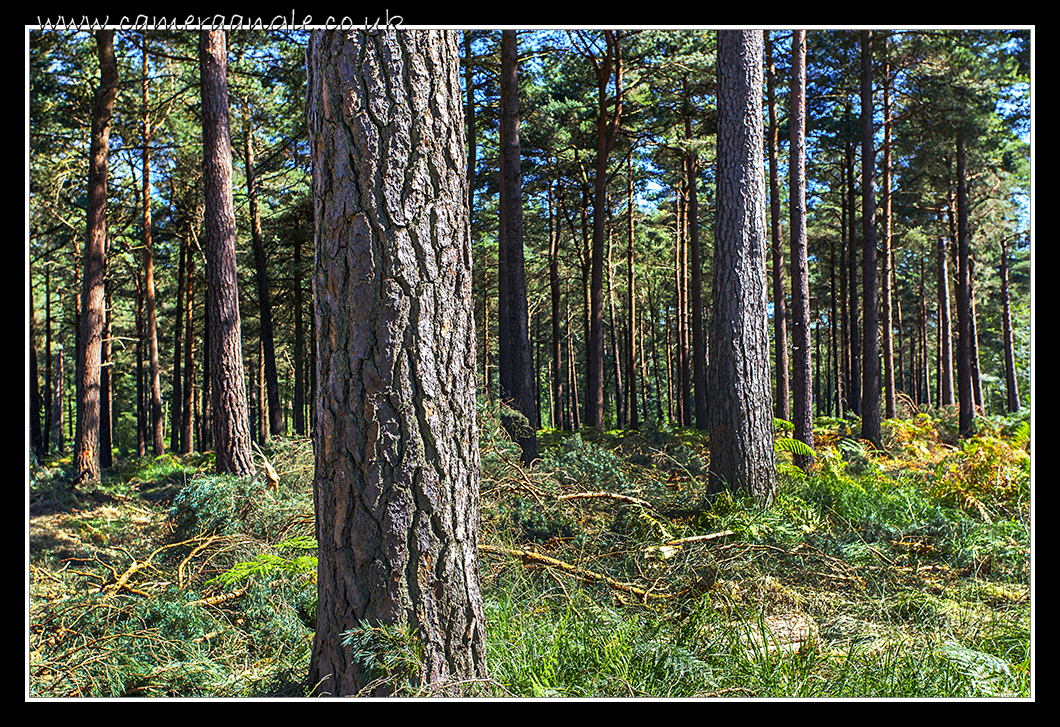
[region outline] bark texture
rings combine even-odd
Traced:
[[[485,675],[484,629],[477,563],[479,463],[475,394],[475,343],[465,149],[456,32],[390,30],[376,34],[314,31],[308,47],[308,116],[313,164],[316,252],[313,280],[318,344],[315,467],[315,497],[318,535],[318,617],[309,676],[318,693],[330,695],[389,694],[394,683],[372,684],[372,667],[341,644],[344,631],[365,634],[380,626],[401,628],[417,642],[422,659],[412,683],[442,689],[451,682]]]
[[[236,230],[233,202],[231,146],[229,136],[226,39],[224,31],[202,31],[200,35],[200,69],[203,124],[204,228],[207,263],[210,364],[210,390],[217,472],[243,476],[253,471],[242,347],[235,246]]]
[[[769,364],[765,255],[768,243],[765,228],[766,195],[761,155],[764,145],[761,92],[763,48],[762,31],[718,31],[718,100],[717,213],[714,261],[714,277],[708,384],[710,403],[710,489],[748,489],[764,506],[772,503],[775,480],[773,411]]]
[[[107,158],[109,146],[109,135],[114,104],[118,89],[118,72],[113,46],[113,30],[101,30],[96,33],[97,48],[101,70],[101,81],[96,91],[93,106],[88,183],[88,200],[81,312],[76,384],[77,415],[73,482],[75,486],[87,482],[98,481],[100,477],[99,432],[100,427],[102,334],[104,321],[104,280],[106,265]]]

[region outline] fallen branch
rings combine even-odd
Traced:
[[[735,532],[730,530],[726,530],[713,533],[688,537],[665,542],[664,545],[671,546],[680,546],[688,543],[711,540],[735,534]]]
[[[240,597],[246,594],[248,588],[244,588],[239,590],[188,602],[188,605],[217,605]]]
[[[596,581],[604,582],[613,589],[633,594],[644,599],[652,598],[656,599],[671,598],[672,594],[660,594],[626,583],[621,582],[609,576],[577,567],[556,559],[532,551],[501,548],[488,545],[479,545],[479,551],[490,554],[520,558],[525,562],[554,568],[589,582]]]
[[[632,497],[615,493],[605,492],[581,492],[557,496],[557,500],[569,500],[599,498],[607,498],[630,504],[637,505],[649,509],[654,509],[647,501]]]

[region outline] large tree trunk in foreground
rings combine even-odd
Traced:
[[[710,401],[710,489],[748,489],[764,506],[772,503],[775,481],[773,412],[770,376],[765,262],[767,239],[765,229],[765,187],[761,157],[764,138],[761,101],[763,40],[761,31],[718,31],[718,99],[717,212],[708,388]]]
[[[216,468],[219,473],[246,475],[253,471],[243,360],[235,249],[236,226],[233,203],[231,145],[229,136],[226,44],[224,31],[202,31],[200,37],[200,63],[203,124],[205,209],[204,219],[208,288],[211,404],[213,419],[213,436],[216,455]]]
[[[100,85],[96,91],[93,106],[88,183],[88,200],[83,282],[80,342],[77,350],[78,358],[76,384],[77,413],[73,481],[74,485],[100,480],[99,430],[100,424],[102,335],[104,320],[104,286],[106,246],[107,160],[111,119],[118,88],[118,72],[113,46],[114,30],[101,30],[96,33],[96,37],[101,73]]]
[[[312,149],[316,236],[314,287],[318,350],[314,489],[319,550],[317,623],[308,678],[319,695],[391,694],[404,683],[449,692],[446,684],[485,675],[484,625],[477,564],[479,462],[475,394],[475,341],[471,294],[472,272],[465,170],[465,153],[456,32],[389,30],[378,34],[313,32],[308,49],[308,121]],[[423,657],[416,672],[380,682],[369,658],[357,658],[342,640],[347,631],[371,647],[382,627],[402,630]]]

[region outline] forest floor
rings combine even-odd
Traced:
[[[502,435],[495,410],[480,410],[482,485],[480,567],[485,606],[489,678],[469,687],[469,695],[486,697],[825,697],[829,698],[1032,697],[1032,598],[1029,416],[979,419],[979,435],[962,443],[956,438],[954,412],[937,411],[886,422],[883,451],[853,437],[857,423],[823,418],[816,421],[816,462],[807,474],[795,469],[783,445],[789,426],[778,421],[778,484],[774,506],[763,510],[748,498],[704,493],[710,443],[696,430],[539,432],[542,460],[529,468],[519,465],[518,449]],[[315,614],[311,444],[305,439],[274,438],[265,449],[281,480],[275,493],[261,480],[213,476],[210,456],[122,459],[92,491],[70,491],[68,458],[32,465],[29,484],[28,697],[303,697]],[[384,646],[359,657],[403,696],[422,696],[408,667],[415,644],[393,632]]]

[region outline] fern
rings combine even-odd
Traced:
[[[1030,426],[1028,421],[1022,421],[1013,434],[1013,444],[1018,447],[1023,448],[1030,440]]]
[[[788,452],[797,455],[816,458],[816,454],[813,448],[802,441],[795,438],[787,437],[779,437],[775,439],[774,445],[776,452]]]

